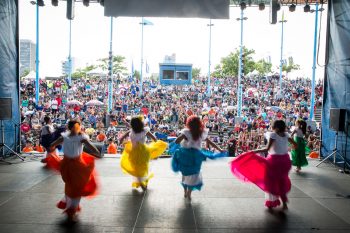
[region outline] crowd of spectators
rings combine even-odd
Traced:
[[[225,145],[234,142],[236,151],[256,148],[264,143],[264,134],[275,119],[284,119],[289,129],[293,127],[296,119],[301,118],[308,121],[310,113],[311,89],[311,80],[304,78],[300,78],[293,80],[284,79],[283,84],[283,90],[279,91],[279,77],[252,77],[243,79],[243,93],[242,114],[240,118],[237,117],[237,79],[229,77],[220,79],[213,78],[210,96],[207,92],[206,78],[196,78],[191,86],[162,86],[154,81],[146,81],[143,85],[143,95],[139,96],[140,84],[136,81],[130,78],[114,80],[112,110],[107,112],[108,95],[107,90],[108,82],[107,78],[91,77],[73,81],[69,86],[64,79],[50,80],[40,80],[40,97],[38,103],[35,102],[35,84],[29,80],[22,80],[21,85],[21,119],[22,145],[36,147],[39,143],[40,133],[46,115],[50,116],[56,128],[64,127],[68,120],[77,118],[81,120],[85,131],[93,141],[108,143],[118,143],[118,138],[126,129],[128,119],[134,115],[144,115],[146,124],[161,138],[176,137],[178,130],[183,128],[187,117],[193,114],[201,116],[205,125],[210,131],[210,135],[215,142]],[[322,85],[320,81],[315,87],[315,109],[322,104]],[[309,135],[314,142],[310,144],[315,150],[319,132],[317,128],[308,127]],[[100,104],[86,105],[90,100]]]

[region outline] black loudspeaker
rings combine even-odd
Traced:
[[[0,98],[0,120],[11,120],[12,118],[12,98]]]
[[[345,127],[346,109],[332,108],[330,110],[330,129],[331,129],[338,132],[344,132],[345,128]]]
[[[103,152],[104,144],[102,143],[98,143],[92,142],[92,143],[99,151],[101,155],[102,158],[104,155],[104,150]],[[89,154],[92,154],[92,152],[85,146],[84,145],[83,151]]]
[[[277,22],[277,18],[278,4],[277,0],[270,0],[270,24],[276,24]]]
[[[74,19],[75,11],[75,1],[73,0],[67,0],[67,10],[66,15],[67,19],[72,20]]]

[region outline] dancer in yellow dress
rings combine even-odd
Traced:
[[[132,183],[132,187],[137,188],[141,187],[145,191],[147,187],[149,180],[153,177],[153,173],[149,173],[149,161],[158,157],[165,151],[167,147],[167,143],[156,139],[156,137],[151,133],[149,128],[144,126],[143,117],[133,117],[130,123],[131,129],[123,135],[120,139],[120,143],[129,136],[130,140],[125,145],[124,150],[122,154],[121,161],[121,167],[124,172],[129,174],[133,176],[136,180]],[[147,137],[151,138],[153,142],[149,144],[145,144]]]

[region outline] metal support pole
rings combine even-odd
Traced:
[[[241,86],[243,71],[243,59],[242,61],[243,53],[243,20],[245,20],[248,18],[244,18],[244,11],[245,10],[241,9],[241,17],[236,20],[240,20],[241,25],[240,29],[240,52],[239,59],[238,78],[238,87],[237,94],[238,92],[237,103],[237,116],[240,117],[241,117],[242,111],[242,84]]]
[[[281,34],[281,41],[280,58],[280,72],[279,77],[280,75],[279,80],[279,89],[281,95],[282,93],[282,80],[283,82],[282,78],[283,62],[283,54],[284,38],[284,23],[288,22],[285,20],[284,19],[284,12],[282,15],[282,20],[280,22],[282,26],[280,27],[282,27]]]
[[[208,68],[208,73],[207,94],[209,96],[211,96],[211,40],[212,26],[214,26],[214,23],[213,25],[210,18],[209,24],[206,26],[209,26],[209,51]]]
[[[143,48],[144,32],[144,19],[142,16],[141,29],[141,61],[140,78],[140,96],[142,96],[143,92]]]
[[[113,17],[110,17],[110,42],[109,61],[109,71],[108,90],[108,113],[112,110],[113,94],[113,50],[112,52],[113,46],[112,48],[113,42]]]
[[[71,80],[72,70],[72,66],[71,51],[71,34],[72,20],[69,20],[69,48],[68,63],[69,68],[67,69],[69,69],[68,76],[68,83],[70,87],[71,84]]]
[[[36,5],[36,71],[35,88],[36,92],[35,93],[36,104],[40,103],[39,102],[39,94],[40,92],[39,87],[40,89],[39,80],[40,82],[39,77],[39,6],[37,2]]]
[[[317,49],[317,45],[318,41],[317,40],[318,24],[318,20],[319,4],[317,0],[316,4],[315,15],[315,21],[314,38],[313,57],[312,77],[312,79],[311,86],[312,84],[311,91],[311,97],[310,116],[310,120],[313,120],[314,118],[315,97],[315,85],[316,67],[316,63]]]

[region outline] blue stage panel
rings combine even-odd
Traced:
[[[169,63],[168,63],[160,63],[159,66],[159,76],[160,84],[163,85],[191,85],[192,83],[192,64]]]

